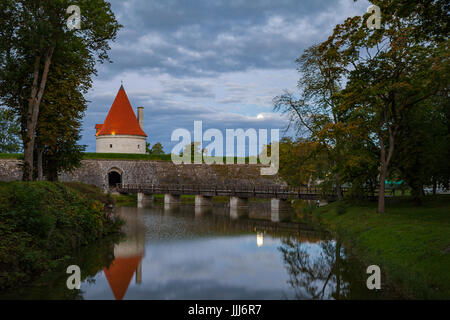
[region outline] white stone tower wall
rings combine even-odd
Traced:
[[[96,153],[113,153],[136,154],[146,154],[146,137],[126,135],[110,135],[106,136],[96,136]]]

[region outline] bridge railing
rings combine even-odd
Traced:
[[[229,184],[195,184],[197,185],[189,184],[117,184],[116,190],[125,193],[136,193],[141,192],[151,194],[198,195],[211,196],[231,196],[254,197],[265,197],[286,198],[291,197],[307,199],[315,199],[320,198],[337,199],[337,190],[335,189],[325,192],[319,187],[294,187],[274,185],[241,184],[231,183]],[[376,195],[373,191],[365,190],[366,193],[372,197]],[[344,195],[351,190],[348,188],[341,188]],[[389,192],[385,194],[389,197]]]
[[[117,190],[123,192],[141,192],[157,194],[171,193],[174,194],[206,194],[219,195],[223,194],[232,195],[241,194],[256,195],[281,195],[290,196],[313,195],[318,195],[323,193],[319,187],[292,187],[272,185],[263,186],[259,185],[238,185],[234,184],[202,185],[190,185],[168,184],[117,184]],[[336,195],[336,193],[329,193],[330,196]]]

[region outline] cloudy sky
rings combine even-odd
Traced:
[[[363,15],[369,6],[368,1],[338,0],[111,0],[112,8],[118,20],[123,26],[110,52],[113,63],[98,66],[98,75],[88,96],[89,105],[84,122],[82,143],[88,146],[87,152],[95,152],[95,123],[103,123],[122,81],[134,110],[139,106],[145,106],[145,129],[150,143],[161,142],[168,153],[177,142],[170,142],[172,132],[179,127],[192,131],[195,119],[203,121],[203,129],[217,128],[225,134],[225,129],[272,128],[285,128],[287,122],[272,111],[272,98],[286,90],[295,91],[296,83],[300,76],[296,70],[295,60],[307,47],[324,40],[330,35],[335,25],[350,16]]]

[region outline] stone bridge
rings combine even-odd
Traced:
[[[230,196],[230,213],[232,217],[240,217],[248,210],[248,198],[261,197],[270,198],[274,221],[280,221],[289,215],[290,203],[288,198],[293,197],[308,200],[315,200],[319,198],[317,190],[297,190],[287,189],[286,185],[278,175],[272,176],[261,176],[262,165],[215,165],[197,164],[176,165],[169,161],[123,160],[83,160],[81,167],[70,173],[62,173],[59,178],[63,182],[80,182],[97,186],[106,191],[118,191],[124,193],[138,193],[138,206],[144,206],[153,200],[153,194],[165,194],[165,206],[179,205],[181,194],[190,194],[195,195],[195,203],[198,208],[211,206],[213,196]],[[21,180],[22,176],[21,168],[22,160],[0,160],[0,181],[8,181]],[[210,194],[204,190],[197,190],[199,186],[212,186],[208,191],[214,190],[214,194]],[[170,189],[156,190],[154,186],[175,186]],[[226,186],[221,195],[219,186]],[[191,190],[184,186],[198,186]]]

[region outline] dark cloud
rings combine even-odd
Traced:
[[[279,116],[271,115],[257,119],[258,114],[272,112],[271,100],[286,88],[294,90],[298,76],[295,70],[295,60],[306,47],[327,38],[336,23],[343,21],[346,17],[364,13],[367,6],[367,1],[334,0],[198,0],[194,1],[174,0],[115,0],[110,3],[120,23],[124,26],[112,48],[110,55],[114,63],[100,65],[93,89],[88,98],[91,102],[84,124],[84,136],[81,143],[89,145],[89,151],[95,151],[95,124],[103,122],[120,85],[120,80],[124,80],[128,95],[134,108],[141,105],[145,107],[146,130],[152,143],[159,141],[163,143],[167,151],[171,151],[170,135],[175,128],[192,128],[194,120],[204,120],[204,126],[223,130],[227,128],[284,128],[286,124]]]
[[[325,38],[334,25],[347,15],[362,13],[354,8],[363,8],[365,1],[360,1],[356,4],[351,0],[314,0],[230,1],[218,1],[204,0],[188,1],[162,0],[158,1],[138,0],[113,1],[112,6],[124,28],[120,32],[117,43],[113,45],[111,56],[115,63],[101,69],[106,75],[113,76],[117,71],[146,70],[156,70],[178,76],[197,75],[212,75],[216,73],[246,70],[252,68],[285,68],[293,66],[293,62],[305,47]]]

